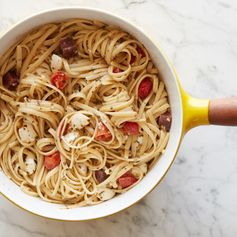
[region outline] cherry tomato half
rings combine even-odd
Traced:
[[[123,188],[124,188],[128,187],[137,182],[138,179],[129,171],[125,173],[125,174],[118,178],[118,180],[117,180],[119,185]]]
[[[153,85],[153,83],[151,79],[147,77],[143,79],[140,84],[138,88],[138,95],[141,99],[145,99],[150,93],[152,89]]]
[[[113,73],[119,73],[123,71],[119,68],[117,67],[116,67],[113,68]]]
[[[96,135],[95,138],[96,140],[101,141],[110,141],[112,139],[112,135],[107,127],[101,122],[99,122]]]
[[[51,170],[53,169],[60,164],[61,160],[60,155],[61,154],[57,151],[51,155],[45,157],[44,160],[44,165],[47,170]]]
[[[54,73],[51,77],[51,84],[55,86],[59,89],[61,90],[65,88],[68,82],[68,78],[65,73],[61,71],[58,71]]]
[[[138,123],[134,122],[125,122],[123,125],[122,129],[125,134],[130,135],[138,135],[139,131],[139,127]]]

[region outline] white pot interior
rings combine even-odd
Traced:
[[[72,18],[80,18],[95,19],[118,26],[131,34],[144,44],[151,56],[154,62],[159,69],[160,75],[164,80],[169,96],[172,112],[172,125],[170,133],[170,139],[166,151],[157,163],[144,178],[141,182],[129,191],[110,200],[94,206],[67,209],[64,205],[51,204],[34,197],[29,196],[22,192],[19,187],[12,182],[1,170],[0,173],[0,192],[15,204],[33,213],[49,218],[74,221],[79,220],[85,220],[97,218],[113,214],[130,206],[139,200],[152,190],[165,174],[172,162],[176,153],[180,142],[182,130],[182,108],[181,97],[177,81],[171,67],[160,50],[149,37],[138,28],[126,21],[109,13],[99,10],[84,8],[66,8],[58,9],[45,12],[35,15],[21,22],[4,34],[0,40],[0,55],[27,32],[33,28],[46,23],[61,21]]]

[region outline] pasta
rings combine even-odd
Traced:
[[[116,27],[97,21],[81,19],[74,19],[61,23],[54,23],[41,26],[26,35],[9,49],[5,53],[0,59],[0,167],[4,173],[26,193],[35,197],[39,197],[48,202],[80,206],[93,205],[112,198],[117,194],[125,192],[140,182],[165,150],[169,137],[169,132],[171,121],[170,107],[164,83],[158,76],[158,71],[143,45],[129,34]]]

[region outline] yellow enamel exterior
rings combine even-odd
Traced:
[[[183,135],[192,128],[196,127],[200,125],[209,125],[208,114],[209,100],[207,99],[203,99],[195,98],[187,94],[184,90],[179,83],[179,86],[182,98],[183,114]]]

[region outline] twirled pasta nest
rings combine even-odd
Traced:
[[[168,141],[171,121],[170,108],[164,84],[158,77],[158,70],[152,62],[149,55],[143,45],[127,33],[117,28],[100,22],[81,19],[74,19],[61,23],[44,25],[26,35],[8,50],[0,59],[0,165],[4,173],[18,185],[29,195],[37,196],[49,202],[71,204],[79,206],[96,204],[111,198],[115,195],[126,191],[138,183],[142,179],[164,151]]]

